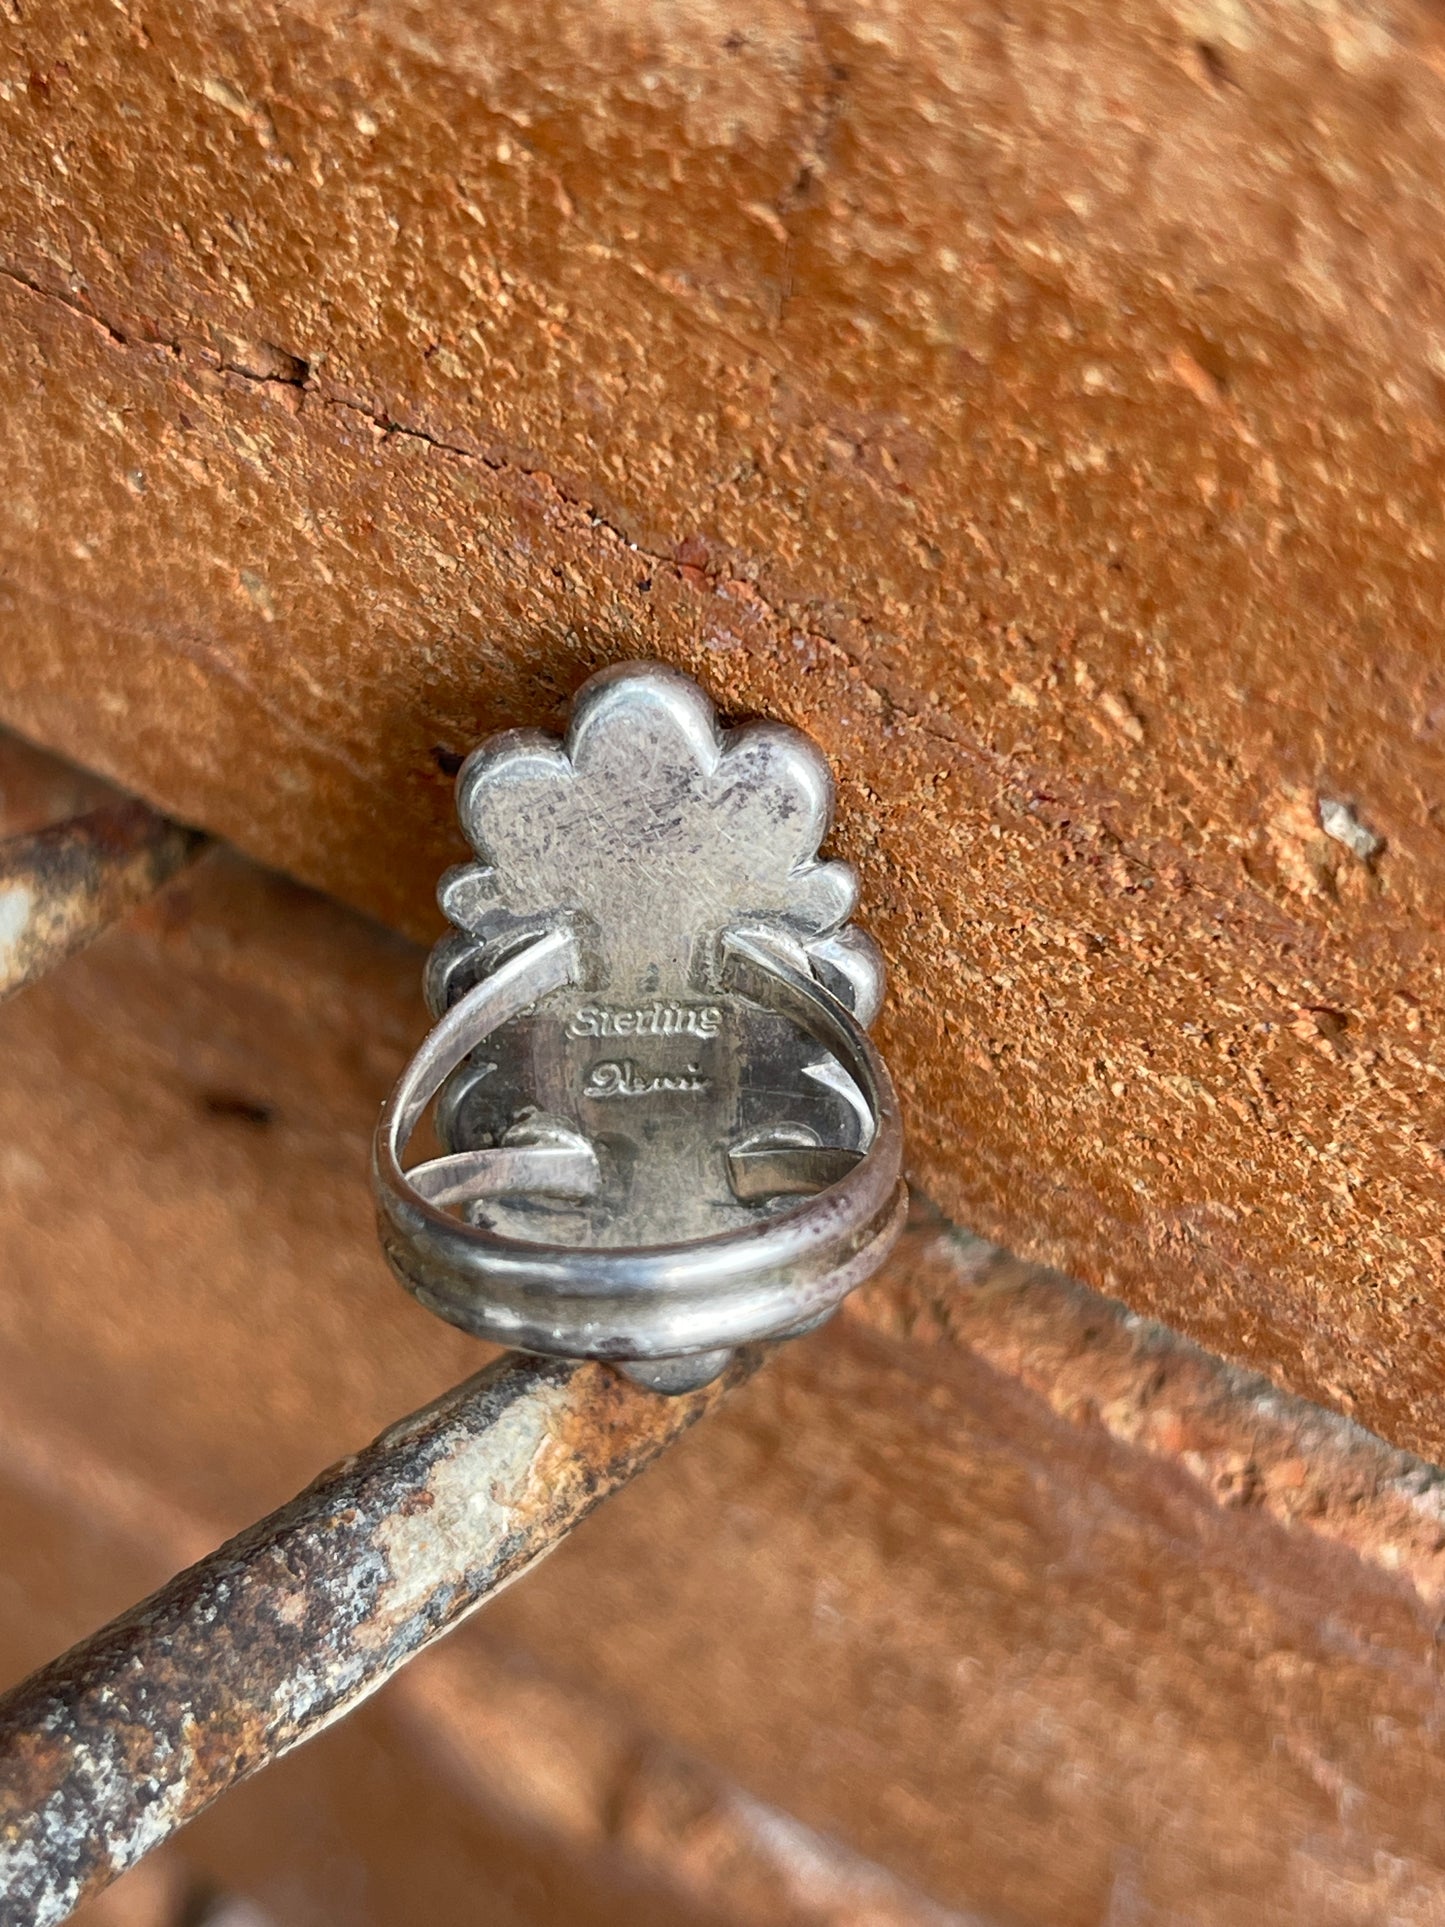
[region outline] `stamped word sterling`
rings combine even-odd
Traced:
[[[667,1036],[689,1034],[711,1039],[718,1034],[722,1013],[718,1006],[683,1004],[669,1001],[640,1008],[584,1005],[572,1015],[567,1025],[567,1035],[573,1038],[621,1036]]]

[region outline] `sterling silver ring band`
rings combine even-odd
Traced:
[[[425,1040],[385,1106],[374,1141],[374,1171],[382,1242],[391,1265],[425,1307],[477,1336],[535,1352],[615,1360],[652,1361],[716,1352],[818,1323],[873,1269],[896,1235],[907,1200],[901,1177],[902,1133],[893,1087],[880,1056],[847,1006],[773,947],[742,930],[722,933],[720,988],[788,1019],[830,1053],[867,1102],[872,1134],[850,1169],[802,1201],[727,1233],[640,1247],[573,1247],[509,1238],[449,1214],[448,1204],[529,1192],[585,1195],[596,1179],[596,1162],[585,1142],[520,1144],[454,1153],[404,1170],[401,1160],[418,1123],[447,1077],[478,1044],[549,993],[582,982],[584,971],[572,929],[558,925],[500,964],[454,1004]]]

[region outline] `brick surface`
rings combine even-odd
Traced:
[[[1327,1411],[1294,1400],[1092,1293],[963,1236],[922,1206],[896,1262],[825,1331],[782,1350],[757,1379],[539,1568],[342,1727],[224,1801],[181,1839],[178,1878],[252,1896],[281,1927],[463,1927],[483,1905],[507,1924],[695,1922],[701,1927],[1089,1927],[1101,1920],[1184,1918],[1203,1927],[1436,1922],[1445,1906],[1440,1749],[1441,1474]],[[141,918],[0,1010],[0,1672],[16,1677],[476,1364],[481,1349],[424,1313],[388,1279],[372,1238],[365,1145],[379,1099],[422,1026],[416,949],[359,916],[218,852]],[[52,767],[9,755],[0,792],[22,814],[60,793]]]
[[[429,880],[455,848],[443,764],[494,725],[547,723],[588,668],[616,656],[662,655],[700,673],[727,706],[805,722],[842,774],[841,848],[861,863],[868,914],[895,966],[885,1039],[906,1087],[917,1167],[950,1213],[1423,1450],[1444,1452],[1440,1013],[1442,465],[1439,224],[1445,84],[1439,13],[1415,0],[1357,6],[878,0],[596,7],[289,0],[89,7],[8,8],[0,64],[0,379],[8,462],[0,514],[0,714],[155,799],[413,932],[429,925]]]

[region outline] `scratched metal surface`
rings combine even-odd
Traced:
[[[833,1057],[791,1019],[725,987],[720,934],[739,926],[759,932],[871,1023],[883,998],[882,956],[851,922],[858,889],[851,865],[819,855],[831,821],[835,786],[826,758],[800,731],[768,721],[725,730],[701,688],[661,663],[614,665],[577,692],[565,739],[537,730],[508,730],[477,747],[457,776],[458,815],[477,860],[446,872],[438,896],[456,932],[439,943],[428,968],[429,996],[438,1013],[520,941],[565,923],[580,945],[581,979],[543,996],[474,1051],[448,1084],[437,1121],[448,1150],[470,1150],[503,1142],[517,1122],[542,1114],[593,1147],[603,1179],[590,1196],[488,1199],[487,1221],[517,1238],[590,1247],[664,1243],[741,1229],[772,1213],[778,1198],[740,1189],[731,1153],[761,1146],[805,1171],[784,1185],[792,1193],[822,1188],[837,1171],[807,1180],[808,1160],[821,1146],[861,1156],[875,1129],[864,1097]]]

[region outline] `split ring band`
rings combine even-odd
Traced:
[[[875,1048],[847,1005],[772,947],[743,931],[723,932],[720,987],[789,1020],[832,1055],[867,1105],[872,1131],[852,1167],[816,1193],[731,1231],[680,1242],[633,1247],[573,1247],[512,1238],[449,1214],[446,1205],[529,1192],[584,1196],[596,1185],[596,1160],[586,1141],[510,1145],[450,1154],[404,1170],[401,1160],[418,1123],[448,1076],[487,1036],[552,992],[582,982],[583,970],[572,929],[558,925],[501,964],[456,1002],[425,1040],[384,1107],[374,1143],[374,1170],[382,1243],[392,1268],[425,1307],[475,1335],[534,1352],[623,1362],[695,1358],[818,1323],[876,1267],[896,1236],[906,1207],[900,1118],[891,1080]]]

